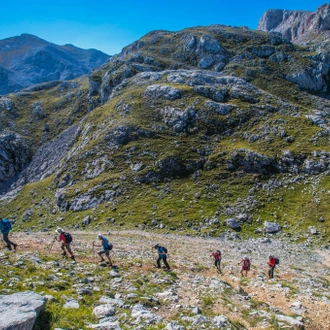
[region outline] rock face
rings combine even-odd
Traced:
[[[32,35],[26,34],[19,36],[0,40],[0,94],[5,94],[25,88],[34,84],[55,80],[67,80],[76,78],[91,71],[92,69],[101,65],[110,57],[99,51],[91,49],[89,50],[83,50],[70,45],[59,46],[48,42]]]
[[[34,292],[30,291],[21,292],[10,295],[0,295],[0,329],[5,330],[32,330],[35,321],[38,315],[44,307],[47,299]]]
[[[315,38],[316,35],[321,35],[323,40],[330,40],[330,4],[326,4],[318,8],[316,12],[301,11],[295,10],[288,10],[272,9],[265,12],[259,22],[257,29],[258,30],[269,32],[280,32],[284,38],[295,43],[304,43],[310,41]]]

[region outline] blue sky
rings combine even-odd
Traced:
[[[150,31],[158,29],[177,31],[185,28],[199,25],[222,24],[236,26],[247,26],[251,29],[255,29],[261,16],[266,9],[290,9],[314,11],[325,2],[317,0],[299,0],[275,1],[259,0],[254,2],[237,0],[197,0],[176,0],[158,1],[143,0],[137,1],[113,0],[83,0],[79,1],[73,0],[38,1],[28,0],[4,0],[1,5],[0,20],[0,40],[25,33],[29,33],[51,42],[61,45],[70,44],[83,48],[95,48],[109,54],[116,54],[124,47]]]

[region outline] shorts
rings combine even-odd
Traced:
[[[105,254],[107,256],[111,255],[110,254],[110,249],[104,249],[98,252],[102,255],[103,254]]]

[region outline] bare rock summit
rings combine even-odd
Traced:
[[[258,25],[257,30],[268,32],[277,32],[282,34],[283,38],[295,43],[300,44],[311,42],[322,42],[330,40],[330,4],[324,4],[317,9],[316,12],[312,12],[299,10],[293,10],[271,9],[266,11],[261,18]]]

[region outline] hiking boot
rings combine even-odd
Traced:
[[[106,260],[102,258],[100,261],[100,262],[104,262]]]
[[[12,247],[9,245],[7,246],[8,250],[12,250]]]
[[[17,244],[14,244],[14,250],[18,249],[17,248]]]
[[[64,253],[63,251],[62,256],[66,256],[67,255],[65,251]]]
[[[75,257],[73,256],[69,257],[73,260],[75,260]]]

